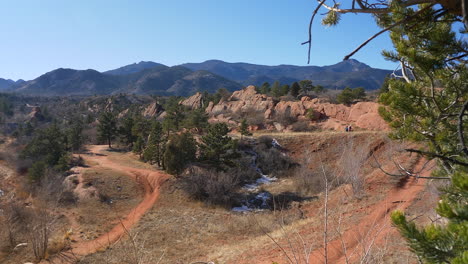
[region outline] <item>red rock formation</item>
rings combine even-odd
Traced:
[[[250,86],[235,92],[225,101],[221,101],[215,105],[211,101],[205,111],[212,116],[211,121],[227,121],[231,123],[235,122],[228,116],[234,113],[262,112],[267,122],[277,116],[288,114],[300,120],[308,119],[307,113],[309,109],[314,109],[315,119],[319,119],[317,125],[325,129],[344,130],[345,125],[350,125],[364,129],[371,130],[389,130],[387,123],[382,119],[378,113],[379,104],[372,102],[360,102],[350,106],[346,106],[342,104],[332,104],[323,99],[306,97],[302,97],[300,101],[283,101],[277,102],[271,97],[256,92],[254,86]],[[277,129],[283,130],[288,128],[277,125],[273,125]]]
[[[202,107],[204,103],[204,98],[202,93],[198,92],[194,95],[193,95],[186,99],[181,101],[180,104],[185,106],[191,109],[198,109]]]
[[[147,107],[142,111],[143,116],[148,117],[155,117],[160,115],[164,110],[161,105],[160,106],[157,102],[153,102]]]

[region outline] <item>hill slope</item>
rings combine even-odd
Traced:
[[[206,70],[238,82],[244,85],[260,85],[266,81],[271,83],[277,80],[283,83],[289,83],[306,79],[312,80],[315,84],[319,84],[331,88],[343,88],[347,86],[354,87],[361,86],[368,90],[378,89],[386,75],[392,72],[388,70],[374,69],[367,65],[356,60],[350,60],[341,62],[333,65],[320,67],[318,66],[300,66],[288,65],[270,66],[242,63],[230,63],[218,60],[211,60],[200,63],[192,63],[182,64],[186,67],[193,70]]]
[[[128,65],[120,67],[116,69],[103,72],[104,74],[115,75],[126,75],[135,73],[140,72],[147,69],[151,69],[157,67],[167,68],[168,66],[162,65],[164,64],[157,63],[150,61],[141,61],[141,62]]]
[[[232,91],[242,88],[240,84],[234,82],[212,73],[204,71],[193,71],[181,66],[169,67],[162,65],[156,65],[158,66],[131,74],[123,75],[104,74],[94,70],[58,69],[47,73],[14,89],[13,91],[24,94],[46,96],[67,96],[71,95],[78,96],[105,95],[117,93],[143,94],[172,95],[185,96],[204,91],[214,92],[220,88],[225,88]]]

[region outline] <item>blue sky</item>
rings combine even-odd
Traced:
[[[313,0],[150,0],[86,0],[74,1],[52,0],[0,0],[2,11],[0,18],[0,31],[2,35],[0,43],[0,78],[23,79],[29,80],[56,68],[93,69],[104,71],[142,60],[159,62],[170,66],[188,62],[200,62],[211,59],[218,59],[230,62],[245,62],[269,65],[287,64],[307,65],[307,48],[299,44],[307,39],[309,18],[316,4]],[[327,28],[322,26],[319,19],[314,25],[311,65],[328,65],[337,63],[363,41],[379,30],[371,16],[347,14],[337,27]],[[354,58],[377,68],[394,69],[396,65],[383,59],[379,52],[383,49],[392,49],[388,35],[382,35],[359,52]]]

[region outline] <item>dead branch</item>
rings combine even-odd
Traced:
[[[382,165],[379,162],[375,156],[376,155],[372,155],[377,165],[377,168],[385,174],[392,177],[410,177],[426,179],[430,179],[447,180],[451,180],[451,178],[449,177],[438,177],[422,176],[418,174],[420,173],[414,173],[408,170],[405,170],[405,173],[399,174],[397,174],[391,173],[383,169]],[[400,164],[399,168],[400,167],[404,169]]]
[[[312,35],[312,27],[314,19],[318,11],[326,0],[321,0],[323,1],[320,1],[318,6],[315,9],[311,17],[309,24],[309,30],[308,35],[309,33],[309,37],[308,41],[301,43],[301,45],[308,44],[308,65],[310,62],[311,47]]]
[[[431,4],[419,10],[412,15],[409,16],[399,21],[398,21],[391,25],[385,28],[372,36],[367,40],[360,45],[353,51],[349,54],[345,56],[343,60],[347,60],[360,50],[362,48],[365,46],[371,41],[383,33],[392,29],[397,26],[401,24],[409,21],[421,14],[423,12],[433,7],[434,5],[435,4]]]
[[[409,152],[416,153],[420,154],[429,158],[437,158],[442,160],[445,161],[451,162],[451,163],[459,165],[468,167],[468,163],[463,162],[446,156],[431,152],[424,151],[415,149],[411,149],[407,148],[409,149],[404,149]]]
[[[468,101],[465,101],[461,110],[458,116],[458,134],[460,143],[462,147],[462,151],[467,157],[468,155],[468,149],[466,145],[464,136],[463,119],[464,116],[466,111],[468,111]],[[464,2],[468,0],[463,0],[462,3],[466,3]]]

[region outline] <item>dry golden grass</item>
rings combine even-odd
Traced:
[[[95,168],[86,170],[83,174],[83,178],[84,186],[92,186],[98,190],[99,197],[87,199],[78,202],[76,212],[78,222],[81,226],[81,237],[87,240],[96,238],[101,234],[110,230],[118,221],[119,217],[125,215],[141,201],[141,195],[142,191],[140,186],[127,175],[107,168],[97,167]]]

